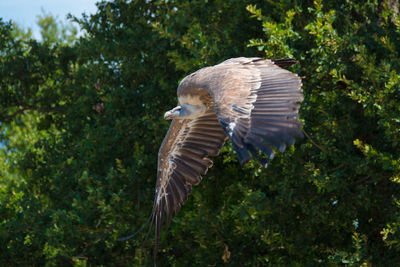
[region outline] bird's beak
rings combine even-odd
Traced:
[[[169,111],[167,111],[164,115],[164,119],[169,120],[173,119],[178,116],[179,116],[181,107],[179,106],[178,106],[173,109]]]
[[[172,112],[171,111],[167,111],[164,115],[164,119],[168,120],[172,119]]]

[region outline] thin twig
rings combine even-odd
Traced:
[[[306,137],[310,140],[312,144],[325,153],[327,153],[327,151],[323,148],[315,143],[307,133],[303,130],[302,131]]]
[[[148,224],[152,217],[152,215],[150,215],[146,222],[142,225],[140,229],[134,233],[126,237],[119,238],[116,240],[120,241],[124,241],[128,240],[132,238],[142,231],[147,224]]]

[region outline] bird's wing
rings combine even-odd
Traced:
[[[174,118],[160,148],[158,156],[158,170],[156,186],[156,196],[154,202],[152,217],[152,223],[155,222],[155,242],[154,255],[156,255],[163,222],[165,221],[168,227],[171,220],[173,211],[177,215],[182,205],[186,202],[188,194],[190,194],[192,185],[196,185],[202,180],[201,175],[205,175],[207,171],[212,165],[212,161],[206,156],[217,156],[227,137],[219,124],[214,111],[211,106],[203,115],[194,119],[178,120]]]
[[[281,151],[286,149],[286,144],[291,145],[295,143],[295,137],[302,138],[301,124],[298,120],[298,114],[300,103],[303,99],[300,76],[281,68],[271,61],[258,58],[234,58],[198,73],[197,82],[208,90],[213,99],[215,112],[222,127],[230,139],[241,164],[255,156],[265,168],[269,160],[258,156],[257,149],[267,156],[272,159],[274,154],[272,146]]]

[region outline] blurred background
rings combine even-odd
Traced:
[[[24,0],[4,0],[0,2],[0,17],[5,21],[9,21],[11,20],[20,27],[27,30],[30,29],[34,39],[41,39],[39,19],[47,16],[51,16],[61,24],[68,24],[67,14],[80,17],[82,13],[88,14],[92,14],[96,12],[96,0],[85,0],[81,1],[77,0],[40,0],[36,1]],[[75,27],[77,27],[76,23]]]
[[[159,254],[159,266],[400,266],[400,31],[399,2],[395,0],[358,1],[354,0],[298,0],[150,1],[2,1],[0,5],[0,266],[153,266],[153,229],[146,240],[149,216],[152,209],[157,168],[157,152],[169,125],[163,118],[163,113],[176,105],[176,87],[181,79],[195,70],[234,57],[295,58],[300,62],[289,69],[302,77],[304,98],[299,114],[306,137],[276,156],[266,170],[253,160],[241,167],[228,141],[201,183],[193,189],[187,202],[173,219],[168,231],[163,231]],[[127,241],[118,239],[138,233]]]

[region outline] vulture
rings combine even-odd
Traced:
[[[267,167],[269,160],[274,157],[274,150],[283,152],[287,145],[294,145],[296,137],[302,138],[301,124],[298,119],[298,114],[300,103],[303,99],[300,76],[283,68],[298,62],[293,59],[283,59],[271,60],[259,58],[249,58],[241,57],[229,59],[217,65],[203,68],[185,77],[180,83],[177,89],[178,106],[165,113],[164,118],[172,121],[158,153],[158,165],[154,204],[151,219],[151,226],[155,223],[155,236],[154,257],[156,258],[163,222],[168,226],[171,221],[173,213],[177,214],[191,192],[192,186],[200,183],[202,177],[213,164],[209,157],[217,155],[228,137],[240,163],[243,164],[253,158],[257,159],[263,167]]]

